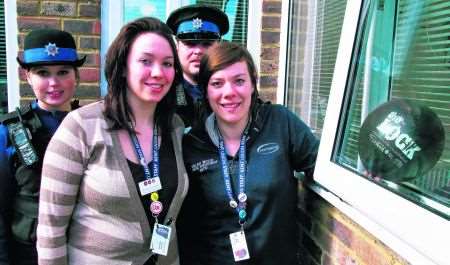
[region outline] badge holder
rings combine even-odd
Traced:
[[[243,229],[240,231],[236,232],[229,235],[231,243],[234,259],[236,262],[239,261],[250,259],[249,253],[246,241],[244,230]]]
[[[153,230],[150,246],[151,251],[154,253],[165,256],[167,255],[170,241],[171,232],[171,228],[168,226],[163,225],[158,223],[155,223]]]

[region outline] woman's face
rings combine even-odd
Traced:
[[[38,101],[38,105],[43,109],[51,111],[53,110],[70,111],[70,102],[75,92],[77,81],[75,69],[69,65],[51,65],[49,66],[39,66],[33,67],[26,72],[27,81],[32,88]]]
[[[128,99],[130,104],[137,104],[137,106],[144,104],[155,104],[162,100],[169,90],[174,80],[175,75],[174,58],[171,47],[167,40],[161,36],[154,33],[147,32],[138,36],[133,43],[127,59],[127,64],[126,75],[128,87]]]
[[[251,80],[247,65],[245,61],[240,61],[214,73],[208,82],[207,93],[208,100],[211,108],[216,115],[218,122],[230,125],[240,125],[245,126],[247,123],[249,115],[251,102],[251,97],[254,90]]]

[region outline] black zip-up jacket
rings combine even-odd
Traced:
[[[250,264],[267,265],[280,264],[287,265],[299,263],[298,252],[299,232],[297,222],[297,193],[298,181],[294,176],[294,171],[303,171],[308,178],[312,176],[318,149],[318,141],[309,128],[293,113],[283,106],[258,103],[251,120],[246,146],[247,166],[246,178],[247,210],[248,217],[244,228],[250,259],[238,264]],[[228,234],[240,231],[236,210],[230,207],[225,188],[217,144],[217,135],[212,116],[205,121],[206,127],[195,128],[185,136],[183,143],[184,158],[190,181],[190,188],[179,219],[180,256],[182,264],[235,264]],[[228,157],[234,195],[238,190],[237,168],[239,159],[237,154],[236,157]]]

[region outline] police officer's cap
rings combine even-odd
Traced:
[[[40,29],[31,31],[25,38],[24,45],[23,59],[17,58],[17,60],[22,67],[27,69],[34,66],[47,65],[71,65],[77,67],[81,66],[85,62],[86,57],[79,59],[76,48],[76,45],[74,39],[71,34],[65,31],[54,29]]]
[[[227,15],[219,9],[209,6],[195,4],[182,7],[172,12],[168,18],[166,23],[172,30],[178,39],[183,40],[217,40],[229,31],[229,23]]]

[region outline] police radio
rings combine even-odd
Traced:
[[[17,115],[18,113],[19,122],[12,123],[7,125],[8,129],[12,142],[14,145],[18,154],[22,161],[25,165],[29,166],[33,164],[39,160],[38,156],[31,142],[32,136],[28,128],[24,125],[21,114],[19,108],[16,108]]]

